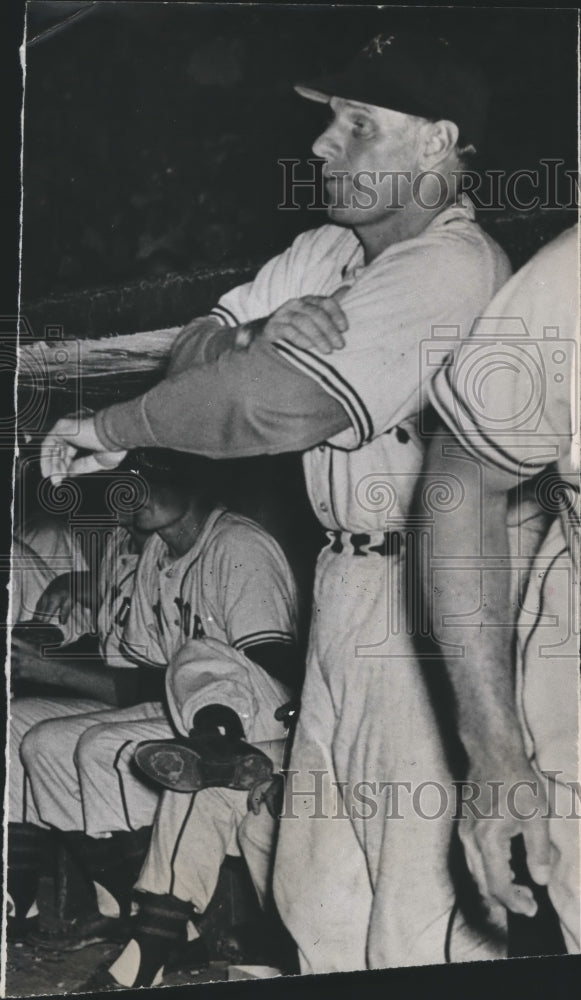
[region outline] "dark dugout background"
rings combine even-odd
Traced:
[[[28,3],[23,168],[22,314],[28,338],[44,337],[51,326],[67,337],[103,336],[178,325],[209,310],[222,292],[252,276],[260,264],[285,248],[298,232],[325,223],[324,209],[309,210],[310,192],[297,191],[298,210],[280,210],[286,194],[282,158],[308,159],[313,139],[322,130],[326,110],[295,95],[292,83],[338,68],[360,45],[376,33],[412,28],[443,34],[485,68],[493,90],[489,134],[478,163],[489,171],[536,170],[541,159],[558,160],[559,189],[540,194],[552,207],[519,212],[493,198],[494,208],[480,212],[481,223],[497,237],[518,267],[545,241],[573,221],[574,213],[556,205],[571,203],[571,183],[565,172],[576,167],[576,17],[573,11],[464,10],[460,9],[169,4],[113,2],[87,4],[41,1]],[[321,537],[306,502],[298,458],[294,457],[230,463],[228,500],[268,523],[291,554],[300,578]],[[81,400],[97,407],[129,394],[113,377],[104,379],[96,397]],[[71,407],[70,395],[51,392],[44,427]],[[295,168],[299,177],[309,176],[312,168],[304,161]],[[486,181],[479,196],[488,204]]]
[[[319,124],[318,110],[294,97],[289,87],[296,77],[331,68],[370,34],[406,23],[430,25],[462,38],[490,69],[495,92],[493,118],[486,154],[488,166],[535,169],[540,157],[563,158],[567,168],[576,169],[577,93],[576,46],[577,11],[509,9],[286,9],[263,7],[210,11],[201,6],[101,3],[84,18],[27,49],[24,235],[22,286],[24,303],[39,307],[32,335],[41,336],[49,301],[69,303],[77,321],[65,326],[65,335],[80,336],[89,331],[90,305],[99,299],[98,288],[108,287],[115,315],[124,315],[122,299],[132,303],[131,282],[159,302],[168,271],[189,274],[197,268],[220,268],[232,262],[252,267],[286,244],[295,233],[324,221],[312,213],[277,213],[281,184],[275,157],[306,155]],[[479,983],[485,993],[545,998],[550,991],[562,997],[577,996],[580,965],[578,957],[406,970],[198,988],[201,996],[252,997],[317,997],[325,1000],[364,989],[367,997],[431,997],[439,990],[462,997]],[[19,70],[16,50],[22,39],[21,2],[5,8],[11,23],[2,40],[11,46],[1,68],[10,72],[11,114],[5,155],[12,173],[11,187],[3,191],[12,260],[16,260],[17,182],[15,178],[19,152]],[[569,211],[532,212],[518,216],[504,211],[481,220],[496,231],[517,265],[575,218]],[[28,39],[57,21],[67,3],[29,3]],[[181,217],[189,238],[171,238],[161,254],[152,251],[156,236],[172,230]],[[15,269],[7,268],[12,287],[3,298],[3,318],[13,323],[16,299]],[[131,329],[149,328],[146,294]],[[11,410],[10,371],[2,385],[5,414]],[[14,331],[11,325],[1,343],[9,359]],[[7,418],[2,454],[11,446],[11,418]],[[207,53],[193,69],[192,56],[199,46]],[[170,324],[173,295],[168,295],[167,320]],[[233,62],[242,68],[238,75],[225,67]],[[6,462],[5,483],[10,484],[10,467]]]
[[[489,134],[480,163],[490,170],[536,169],[541,158],[562,158],[565,168],[576,168],[576,17],[574,11],[348,7],[246,6],[107,2],[90,5],[89,13],[63,23],[63,11],[83,4],[29,2],[24,139],[24,215],[22,293],[25,304],[76,290],[123,285],[133,280],[224,265],[257,265],[285,247],[297,232],[324,222],[322,211],[278,211],[284,195],[280,157],[309,157],[310,144],[322,126],[324,111],[294,95],[292,83],[344,65],[345,59],[376,32],[411,27],[446,35],[485,68],[493,89]],[[563,222],[550,213],[531,212],[509,232],[509,221],[498,207],[481,220],[498,230],[517,265]],[[84,335],[81,321],[73,335]],[[306,163],[296,174],[309,175]],[[50,31],[58,16],[61,28]]]

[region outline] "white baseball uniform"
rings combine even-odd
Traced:
[[[443,962],[447,924],[455,896],[446,861],[452,827],[450,811],[430,821],[425,815],[438,813],[440,798],[426,785],[421,817],[402,793],[399,819],[389,819],[391,786],[380,795],[377,782],[436,782],[448,789],[451,779],[433,710],[405,620],[405,544],[391,552],[383,533],[403,529],[424,452],[418,429],[422,382],[429,378],[424,356],[437,336],[467,335],[473,322],[510,274],[504,253],[477,227],[469,201],[443,211],[419,236],[388,248],[366,267],[362,247],[354,233],[331,225],[300,236],[286,253],[263,268],[254,282],[225,295],[213,312],[232,324],[267,315],[287,299],[308,294],[329,295],[346,282],[352,286],[340,303],[349,323],[345,348],[327,356],[282,342],[276,346],[284,357],[341,402],[350,419],[350,428],[304,456],[307,487],[313,508],[332,539],[318,559],[310,648],[301,710],[290,762],[295,818],[282,819],[274,875],[275,896],[282,917],[298,945],[303,972],[319,972]],[[358,782],[376,782],[376,814],[351,802],[351,821],[337,820],[337,781],[343,782],[343,800],[354,794]],[[460,931],[454,953],[457,959],[490,957],[496,949],[467,932],[463,943]],[[308,793],[316,788],[315,769],[324,772],[317,803]]]
[[[341,305],[348,322],[345,347],[328,356],[281,341],[271,346],[252,345],[247,352],[227,351],[214,360],[203,336],[200,363],[195,365],[188,350],[188,366],[135,400],[107,408],[95,416],[96,431],[105,447],[161,446],[180,448],[219,458],[296,449],[305,440],[304,468],[312,506],[331,539],[318,561],[306,678],[290,766],[295,769],[294,818],[282,819],[274,875],[274,890],[280,913],[298,946],[304,972],[325,972],[444,961],[446,931],[454,897],[447,856],[452,826],[450,814],[427,820],[407,801],[399,807],[403,819],[387,819],[385,784],[373,817],[321,818],[334,809],[335,779],[352,799],[359,782],[412,782],[427,794],[421,813],[438,812],[439,796],[425,781],[448,787],[451,779],[433,708],[402,609],[406,607],[406,541],[395,533],[403,529],[422,460],[423,444],[418,428],[423,388],[433,372],[431,356],[445,338],[464,336],[510,273],[508,262],[500,248],[475,224],[472,204],[464,199],[435,216],[418,236],[390,246],[366,266],[362,246],[352,230],[330,225],[300,235],[285,252],[265,265],[255,280],[224,295],[212,313],[231,327],[269,315],[289,299],[309,295],[329,295],[349,284]],[[325,393],[345,411],[341,431],[324,431],[314,448]],[[469,936],[455,946],[454,957],[489,957],[495,950]],[[308,396],[301,381],[289,378],[289,365],[324,391]],[[322,771],[323,791],[314,802],[307,793],[319,779],[312,771]],[[289,386],[301,394],[296,404]],[[282,380],[268,386],[261,378]],[[185,420],[176,418],[188,406]]]
[[[254,522],[219,507],[212,511],[192,549],[178,560],[169,559],[166,545],[156,534],[147,541],[138,566],[130,611],[124,633],[123,650],[155,668],[164,669],[173,658],[184,664],[194,687],[206,688],[211,694],[209,701],[240,707],[234,696],[244,688],[248,715],[269,715],[288,698],[288,691],[243,655],[244,648],[272,640],[294,642],[296,597],[291,571],[277,543]],[[41,724],[28,734],[21,749],[42,820],[62,830],[82,830],[95,837],[152,825],[159,795],[137,777],[131,765],[135,745],[142,740],[172,738],[176,734],[162,702],[149,702],[130,708]],[[232,672],[232,657],[236,658],[237,679],[225,680]],[[243,719],[247,724],[247,735],[252,738],[254,718]],[[223,662],[224,683],[213,683]],[[273,718],[273,738],[280,736],[279,725]],[[209,703],[202,693],[199,707]]]
[[[578,610],[579,559],[579,497],[578,387],[577,382],[579,334],[579,231],[573,226],[546,246],[506,284],[490,305],[474,338],[462,345],[451,366],[440,370],[433,383],[431,395],[435,407],[468,452],[514,476],[514,484],[529,480],[548,465],[556,463],[555,478],[539,492],[538,502],[547,510],[559,511],[535,556],[517,626],[517,700],[518,720],[532,768],[547,785],[555,814],[549,820],[551,841],[555,847],[548,892],[559,915],[568,950],[581,951],[580,932],[581,890],[579,856],[580,849],[579,822],[573,818],[575,791],[579,781],[579,633]],[[474,392],[483,349],[498,344],[498,360],[504,364],[488,365],[482,394]]]
[[[63,691],[63,698],[15,698],[10,705],[9,806],[9,817],[11,822],[26,822],[45,827],[39,815],[21,759],[20,750],[23,739],[35,725],[45,720],[82,715],[110,710],[108,706],[95,699],[66,696]],[[138,558],[129,533],[123,528],[117,528],[106,542],[99,573],[99,601],[98,630],[101,656],[108,665],[130,669],[135,667],[118,651],[122,628],[130,603]],[[60,567],[51,579],[62,571]]]
[[[11,576],[10,585],[11,593],[10,614],[12,624],[28,621],[33,617],[38,601],[49,584],[63,573],[87,571],[88,567],[77,540],[66,522],[53,517],[47,516],[37,521],[31,521],[21,533],[15,533],[11,556]],[[65,642],[70,642],[90,631],[91,624],[90,615],[84,608],[76,607],[72,616],[64,626],[59,623],[56,616],[46,621],[47,624],[55,624],[63,629]]]
[[[274,718],[274,711],[292,694],[241,652],[246,648],[268,642],[293,642],[296,605],[294,585],[282,553],[277,554],[275,573],[279,574],[274,600],[279,603],[278,619],[292,621],[292,631],[272,627],[272,610],[267,607],[253,615],[252,609],[258,582],[256,573],[247,573],[248,529],[253,523],[219,509],[212,516],[222,537],[234,536],[227,552],[228,567],[223,562],[226,553],[217,549],[206,565],[190,553],[183,561],[184,574],[174,562],[168,587],[150,589],[144,600],[135,602],[128,631],[133,648],[150,632],[155,640],[148,652],[153,663],[166,655],[169,661],[166,679],[168,706],[174,726],[183,736],[190,732],[197,711],[214,703],[227,704],[241,719],[247,739],[270,756],[276,771],[282,766],[285,726]],[[150,847],[135,889],[159,895],[169,894],[192,904],[195,912],[202,915],[213,896],[225,855],[244,855],[259,899],[263,904],[268,892],[276,823],[264,805],[257,816],[248,811],[247,792],[221,788],[207,788],[194,795],[163,792],[156,814]],[[119,982],[130,984],[134,943],[130,941],[110,970]],[[164,566],[165,547],[151,544],[139,574],[151,585],[154,567]],[[186,584],[189,575],[195,577],[202,599],[196,603],[196,616],[185,603],[191,584]],[[262,533],[252,541],[270,555],[269,536]],[[218,578],[228,582],[228,595],[215,588]],[[187,933],[191,939],[198,933],[190,921]],[[230,646],[223,641],[229,631],[235,638]],[[237,539],[236,527],[241,523],[245,528]]]
[[[135,888],[139,891],[162,895],[169,894],[191,904],[196,914],[203,914],[214,895],[222,863],[227,855],[244,857],[260,904],[264,906],[269,894],[276,824],[263,803],[258,815],[248,810],[247,792],[223,788],[207,788],[193,795],[164,791],[160,800],[149,849]],[[120,983],[132,985],[134,973],[134,942],[130,941],[109,970]],[[280,771],[283,762],[284,739],[253,744],[270,756],[275,772]],[[195,924],[191,920],[188,924],[188,940],[199,937]]]

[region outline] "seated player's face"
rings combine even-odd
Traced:
[[[190,505],[190,497],[176,486],[147,482],[147,497],[142,507],[134,514],[133,526],[141,532],[156,532],[172,526],[184,516]]]
[[[328,215],[333,222],[344,225],[362,226],[378,222],[402,208],[411,196],[411,183],[402,176],[397,177],[397,172],[411,172],[412,178],[417,174],[418,132],[422,120],[395,111],[332,97],[329,103],[330,121],[325,131],[313,144],[314,155],[325,159],[324,171]]]

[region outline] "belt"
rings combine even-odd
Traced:
[[[404,535],[398,531],[384,532],[383,535],[374,534],[373,540],[380,539],[376,544],[370,544],[372,539],[370,534],[366,533],[350,534],[346,532],[329,530],[327,534],[329,538],[328,548],[333,552],[339,554],[345,551],[355,556],[366,556],[373,553],[383,556],[398,556],[404,545]]]

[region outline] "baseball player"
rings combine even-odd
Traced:
[[[544,886],[557,912],[567,950],[579,953],[581,896],[579,823],[575,820],[574,789],[579,787],[579,675],[578,670],[579,492],[576,379],[579,337],[579,231],[574,225],[541,250],[494,298],[471,340],[460,348],[449,367],[437,373],[430,397],[452,433],[435,439],[428,453],[427,471],[441,481],[454,474],[462,482],[465,497],[452,515],[439,508],[433,511],[434,553],[441,560],[425,588],[458,705],[458,727],[469,758],[468,777],[477,783],[479,813],[467,812],[459,826],[469,867],[496,920],[502,925],[507,910],[522,917],[533,929]],[[533,549],[510,543],[506,523],[507,493],[536,478],[537,506],[550,516],[549,528]],[[522,835],[531,882],[511,872],[511,840]],[[523,602],[516,597],[519,570],[527,587]],[[496,817],[491,819],[492,782],[497,782]],[[546,938],[540,938],[540,954],[551,948]],[[475,391],[482,375],[483,393]]]
[[[71,573],[82,573],[88,570],[87,563],[66,524],[53,517],[46,516],[29,522],[24,530],[15,533],[11,558],[11,591],[10,616],[13,624],[31,620],[34,616],[39,601],[52,582]],[[80,606],[75,608],[75,614],[66,618],[66,625],[56,614],[44,615],[43,619],[46,624],[55,624],[65,629],[64,641],[69,642],[90,631],[91,621],[86,608]]]
[[[291,802],[282,819],[274,871],[274,894],[282,917],[297,943],[303,972],[326,972],[445,961],[445,938],[455,896],[447,865],[452,816],[440,814],[425,782],[446,786],[451,778],[428,693],[401,610],[406,605],[402,580],[406,561],[405,523],[424,448],[418,428],[422,381],[421,346],[435,328],[453,328],[463,335],[510,274],[506,256],[475,222],[473,207],[458,189],[468,153],[480,140],[485,97],[480,80],[444,40],[392,35],[375,38],[342,74],[298,91],[329,106],[330,123],[312,148],[323,160],[330,224],[301,234],[283,254],[266,264],[253,281],[223,296],[210,317],[200,318],[178,338],[168,376],[139,399],[109,407],[77,427],[59,420],[43,444],[42,472],[54,480],[120,461],[126,449],[138,445],[177,447],[216,458],[302,450],[309,498],[330,539],[318,560],[307,671],[291,759]],[[427,795],[420,811],[408,801],[393,802],[393,788],[414,781]],[[455,952],[459,958],[490,956],[489,946],[467,932]],[[362,781],[378,800],[361,809]]]
[[[130,987],[159,985],[171,954],[198,937],[194,916],[203,914],[215,892],[222,863],[227,855],[242,855],[245,859],[260,903],[263,908],[270,902],[270,879],[276,828],[276,783],[267,773],[245,787],[205,787],[198,791],[184,767],[179,791],[167,790],[163,792],[155,818],[150,847],[135,887],[138,907],[130,939],[114,962],[98,969],[84,986],[84,990],[101,989],[112,985]],[[192,732],[203,740],[206,734],[216,733],[216,723],[232,724],[223,707],[218,714],[213,706],[211,715],[202,710],[192,715],[191,702],[180,696],[181,709],[179,724],[184,734]],[[255,748],[266,755],[274,772],[282,767],[285,740],[254,743]],[[169,753],[176,752],[176,744],[155,742],[141,745],[139,750],[164,754],[164,763]],[[168,689],[175,691],[184,681],[168,676]],[[171,790],[176,775],[170,773],[170,780],[161,780]],[[149,767],[145,773],[159,780],[156,770]],[[184,662],[176,668],[178,673],[190,666]],[[216,648],[216,656],[223,660],[223,652]],[[193,789],[193,794],[183,794]]]
[[[128,521],[127,525],[116,528],[106,543],[99,575],[99,611],[97,623],[100,656],[79,661],[79,654],[41,656],[37,645],[14,639],[11,661],[12,680],[51,685],[51,697],[16,697],[10,704],[9,807],[8,897],[8,934],[13,939],[25,938],[36,927],[38,912],[36,898],[42,858],[46,848],[48,825],[40,818],[20,754],[21,744],[28,731],[41,721],[98,712],[114,704],[127,704],[137,699],[137,669],[120,652],[119,646],[123,622],[129,607],[140,548],[146,536]],[[35,610],[43,621],[57,621],[66,629],[76,610],[71,601],[71,580],[60,576],[55,579],[53,571],[47,591],[39,597]],[[85,607],[80,614],[91,619]]]
[[[186,676],[193,726],[218,725],[212,706],[221,706],[226,715],[236,714],[249,741],[284,738],[284,726],[273,713],[290,698],[295,668],[295,589],[291,571],[277,543],[255,523],[216,504],[212,492],[212,471],[209,463],[173,453],[140,451],[129,456],[132,469],[148,483],[148,499],[134,516],[137,527],[153,533],[143,548],[136,573],[130,609],[123,635],[122,652],[139,664],[142,674],[149,675],[150,700],[126,709],[44,722],[30,730],[22,742],[21,753],[41,821],[60,830],[95,884],[100,919],[80,928],[75,947],[123,931],[130,911],[130,897],[137,872],[125,863],[119,848],[147,840],[159,799],[157,791],[142,781],[131,766],[135,745],[146,739],[170,739],[176,736],[163,694],[165,668],[177,658]]]

